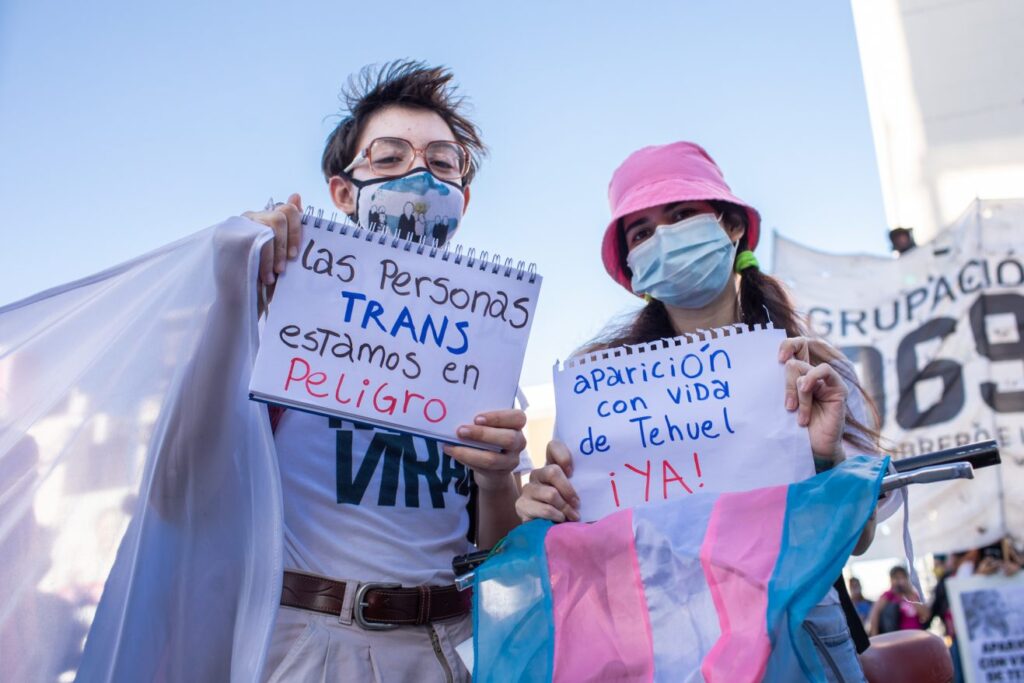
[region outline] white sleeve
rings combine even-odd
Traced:
[[[520,452],[519,463],[513,471],[516,474],[526,474],[533,470],[533,463],[527,449]],[[517,386],[517,390],[516,401],[521,409],[525,411],[530,406],[526,396],[521,386]]]
[[[519,454],[519,463],[513,471],[515,474],[526,474],[533,470],[533,465],[532,460],[527,450],[525,449]]]

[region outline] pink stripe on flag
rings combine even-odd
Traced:
[[[653,677],[653,652],[651,630],[634,543],[631,509],[612,514],[594,524],[563,524],[554,526],[545,537],[545,549],[548,560],[554,617],[554,681],[612,680],[627,681],[650,681]]]
[[[768,583],[777,562],[786,510],[787,487],[780,486],[748,492],[724,494],[719,497],[712,512],[700,554],[701,561],[718,613],[721,635],[705,659],[701,670],[707,682],[737,683],[743,681],[760,681],[766,666],[771,646],[767,628]]]

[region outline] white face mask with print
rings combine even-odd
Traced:
[[[454,183],[439,179],[424,168],[417,168],[402,176],[379,178],[365,181],[351,180],[358,189],[356,200],[356,220],[359,226],[369,230],[388,230],[403,239],[430,243],[435,240],[440,245],[450,240],[460,224],[465,202],[463,189]]]

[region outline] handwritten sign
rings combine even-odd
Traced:
[[[251,398],[304,410],[348,418],[450,442],[464,442],[455,436],[457,426],[471,423],[478,412],[509,407],[513,403],[541,281],[531,266],[461,248],[437,248],[396,238],[389,232],[374,232],[313,218],[306,214],[299,256],[279,279],[262,336],[250,386]]]
[[[807,430],[797,426],[795,416],[784,409],[784,368],[776,359],[785,331],[735,326],[640,346],[614,349],[574,359],[554,371],[556,399],[556,436],[573,452],[573,483],[581,499],[581,517],[588,522],[617,510],[698,493],[736,491],[795,482],[815,474]]]
[[[965,680],[969,683],[1008,683],[1024,680],[1024,571],[1008,577],[1001,574],[949,578],[947,584]]]

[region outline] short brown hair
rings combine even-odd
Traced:
[[[322,160],[322,170],[326,179],[344,174],[344,170],[357,154],[357,142],[371,116],[385,107],[397,105],[436,112],[450,127],[456,140],[466,146],[470,152],[470,168],[463,181],[466,186],[470,183],[486,150],[480,138],[479,128],[465,116],[466,100],[458,94],[451,71],[444,67],[429,67],[421,61],[399,60],[379,66],[373,65],[365,67],[356,75],[352,76],[340,94],[344,107],[343,118],[328,137]]]

